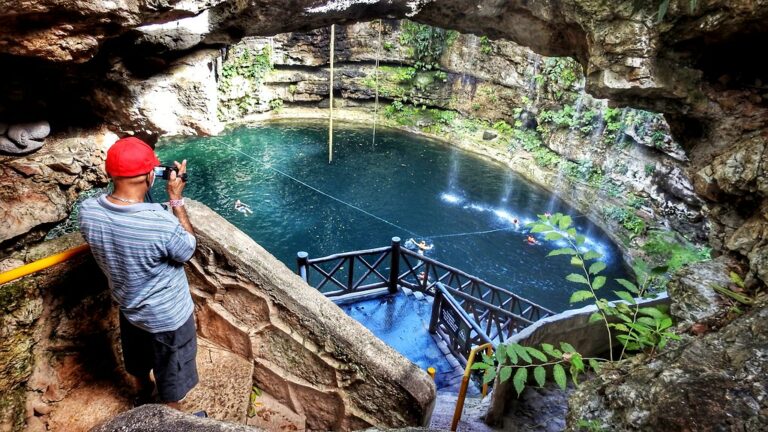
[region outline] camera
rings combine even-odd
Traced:
[[[178,168],[174,166],[161,166],[154,167],[154,173],[156,178],[160,178],[164,180],[169,180],[171,177],[171,172],[174,171],[178,174]],[[187,173],[183,173],[180,177],[182,181],[187,181]]]

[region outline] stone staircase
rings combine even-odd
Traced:
[[[464,406],[463,413],[456,431],[477,432],[488,432],[496,430],[485,424],[482,420],[489,402],[488,398],[484,399],[477,397],[467,397]],[[449,431],[454,413],[458,395],[452,393],[438,392],[435,407],[430,424],[430,429]]]
[[[76,355],[67,355],[53,368],[60,379],[61,386],[57,390],[61,395],[47,395],[51,400],[60,399],[54,403],[47,405],[51,409],[47,416],[48,430],[75,432],[85,432],[120,413],[133,408],[129,390],[119,382],[118,372],[111,370],[94,371],[93,364]],[[252,383],[253,365],[250,361],[217,346],[204,338],[198,337],[197,363],[200,382],[187,396],[182,404],[182,410],[187,412],[206,411],[211,418],[241,423],[245,423]],[[33,431],[46,431],[44,424],[33,421],[26,430]]]

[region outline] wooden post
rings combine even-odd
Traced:
[[[442,306],[443,296],[442,290],[437,289],[435,293],[435,298],[433,303],[431,317],[429,326],[428,330],[430,334],[435,334],[437,330],[439,320],[440,310]]]
[[[334,44],[335,36],[335,25],[331,25],[330,48],[330,68],[329,91],[330,95],[329,112],[329,163],[332,163],[333,143],[333,120],[334,92],[334,56],[335,48]]]
[[[398,237],[393,237],[391,245],[391,260],[389,280],[389,293],[396,293],[398,289],[399,275],[400,249],[400,243],[401,239]]]
[[[297,253],[298,274],[304,281],[308,283],[308,252],[301,251]]]

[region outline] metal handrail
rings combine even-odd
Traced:
[[[89,244],[84,244],[79,246],[71,248],[61,252],[35,261],[5,272],[0,273],[0,285],[40,271],[80,255],[90,250]]]
[[[386,246],[382,247],[364,250],[354,251],[334,254],[323,257],[309,259],[307,260],[309,264],[317,264],[326,262],[341,258],[345,258],[355,256],[386,252],[390,250],[392,246]]]
[[[428,257],[419,254],[408,249],[402,249],[400,253],[416,258],[421,261],[431,264],[436,267],[440,267],[453,273],[460,275],[468,280],[482,285],[489,288],[500,292],[513,298],[523,302],[545,313],[542,317],[556,314],[554,312],[540,305],[522,297],[506,289],[502,288],[471,275],[461,270]],[[410,271],[403,273],[400,277],[400,279],[411,273]]]
[[[462,377],[462,382],[460,388],[452,421],[450,430],[454,432],[456,431],[462,414],[472,367],[477,352],[483,349],[485,349],[487,355],[491,357],[494,347],[492,343],[486,343],[472,348]],[[485,397],[487,395],[488,383],[484,383],[482,386],[482,396]]]

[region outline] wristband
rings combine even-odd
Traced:
[[[169,200],[169,205],[173,208],[180,207],[184,206],[185,203],[184,198],[180,198],[182,199],[175,200],[173,199]]]

